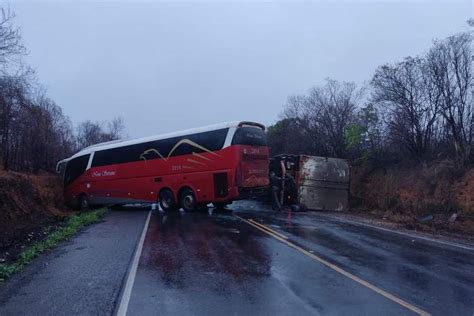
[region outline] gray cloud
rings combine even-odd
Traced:
[[[119,115],[125,119],[130,136],[142,136],[235,119],[249,119],[269,124],[275,121],[288,95],[305,92],[311,86],[322,82],[326,77],[361,82],[368,81],[378,65],[421,53],[429,47],[433,38],[441,38],[466,29],[466,20],[471,16],[471,1],[450,2],[295,2],[222,3],[210,2],[26,2],[10,4],[18,14],[17,22],[22,28],[24,41],[31,53],[26,59],[38,72],[39,81],[47,86],[50,95],[76,123],[86,119],[106,120]]]

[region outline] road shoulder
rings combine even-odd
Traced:
[[[311,212],[309,216],[322,216],[343,222],[349,223],[374,229],[382,230],[388,232],[405,236],[411,238],[415,238],[429,242],[447,246],[460,248],[466,250],[470,250],[474,251],[474,236],[461,236],[457,234],[448,234],[444,232],[440,233],[431,233],[415,230],[407,229],[396,223],[357,214],[353,214],[333,212]]]
[[[147,215],[147,211],[113,211],[106,215],[102,222],[88,228],[72,239],[59,245],[56,249],[48,252],[36,259],[24,270],[0,286],[0,315],[21,314],[29,315],[46,314],[110,314],[114,308]]]

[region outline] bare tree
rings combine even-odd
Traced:
[[[8,170],[13,148],[17,140],[16,136],[19,132],[21,126],[19,124],[21,116],[20,114],[27,105],[28,101],[26,97],[28,87],[28,83],[23,80],[16,80],[7,77],[0,79],[0,139],[1,151],[0,153],[3,160],[3,167]]]
[[[315,154],[342,157],[346,156],[346,148],[345,129],[355,118],[355,112],[362,95],[362,90],[357,87],[355,83],[347,82],[338,82],[327,78],[326,84],[322,86],[314,87],[310,92],[308,96],[295,96],[290,98],[284,110],[284,117],[295,119],[305,136],[309,152]]]
[[[18,27],[14,26],[12,21],[15,17],[15,13],[8,8],[0,8],[0,64],[3,67],[7,66],[10,63],[16,61],[16,58],[27,53],[26,49],[23,45],[21,39],[21,35]]]
[[[108,124],[108,129],[104,130],[102,126],[106,125],[98,122],[86,121],[80,124],[77,129],[77,142],[80,148],[83,148],[95,144],[119,139],[123,137],[124,127],[123,119],[119,118],[116,118],[109,123]]]
[[[117,117],[112,120],[112,121],[108,123],[108,131],[107,131],[110,136],[111,140],[114,140],[119,139],[124,137],[125,125],[123,118],[119,117]]]
[[[78,147],[82,148],[98,143],[105,141],[103,135],[104,133],[99,123],[90,121],[85,121],[80,124],[77,128],[77,137]]]
[[[1,146],[0,155],[3,160],[3,168],[24,171],[54,170],[57,161],[72,153],[74,144],[72,136],[72,127],[68,119],[63,114],[61,108],[48,98],[43,95],[35,95],[17,80],[10,81],[10,86],[2,86],[0,97],[0,138]]]
[[[433,92],[430,81],[426,79],[428,75],[425,59],[408,57],[402,62],[392,65],[387,64],[378,68],[371,82],[373,88],[372,95],[373,102],[388,113],[388,120],[387,125],[390,130],[390,136],[392,141],[399,147],[408,151],[412,157],[419,158],[423,157],[428,153],[432,146],[434,141],[434,134],[439,112],[439,95]]]
[[[429,73],[432,86],[435,90],[437,95],[439,95],[440,111],[444,119],[454,146],[456,157],[466,163],[472,153],[474,125],[474,108],[473,89],[474,83],[472,69],[472,35],[468,33],[464,33],[459,35],[451,36],[444,40],[435,42],[434,46],[430,50],[427,56]]]
[[[53,171],[57,161],[70,155],[77,150],[77,142],[81,146],[87,146],[94,143],[117,139],[121,137],[124,131],[124,124],[122,119],[118,118],[107,124],[85,122],[79,126],[77,140],[70,121],[63,113],[61,108],[52,100],[46,96],[46,92],[38,87],[34,77],[32,69],[21,61],[21,56],[27,53],[21,41],[19,29],[13,25],[14,13],[7,8],[0,8],[0,71],[2,75],[0,79],[0,159],[4,169],[37,172],[41,170]],[[101,126],[108,126],[105,130]]]
[[[470,31],[435,42],[429,51],[421,57],[407,57],[403,61],[378,67],[371,81],[371,97],[364,107],[360,107],[362,92],[355,84],[328,80],[325,85],[313,88],[308,95],[291,96],[284,107],[282,119],[269,129],[268,137],[272,152],[298,152],[303,151],[310,154],[346,157],[357,160],[361,158],[374,158],[381,163],[405,159],[407,154],[412,158],[425,160],[445,157],[454,158],[463,163],[474,161],[474,84],[472,62],[474,57],[472,48],[474,32]],[[472,18],[467,24],[474,26]]]
[[[267,140],[271,155],[288,154],[294,154],[309,153],[309,144],[306,140],[306,136],[301,128],[299,128],[300,124],[296,118],[286,118],[267,128]]]

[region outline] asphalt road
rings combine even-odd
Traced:
[[[113,312],[118,300],[123,283],[146,218],[147,212],[119,211],[109,212],[103,222],[90,227],[71,240],[63,243],[58,247],[36,259],[20,273],[16,275],[4,284],[0,284],[0,315],[71,315],[75,314],[88,315],[105,315]]]
[[[439,243],[361,225],[338,219],[328,214],[308,213],[275,213],[253,203],[239,202],[228,212],[187,213],[181,212],[170,214],[152,212],[147,223],[148,211],[135,210],[110,212],[102,223],[92,226],[75,238],[36,260],[22,272],[0,287],[0,315],[108,314],[126,311],[128,315],[152,315],[161,314],[184,315],[240,315],[244,314],[259,315],[323,315],[327,314],[352,315],[414,315],[418,314],[451,315],[474,315],[474,250]]]

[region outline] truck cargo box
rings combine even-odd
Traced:
[[[348,203],[350,176],[350,171],[348,162],[343,159],[331,158],[314,156],[300,155],[299,164],[299,170],[297,178],[298,194],[299,203],[309,209],[318,210],[330,210],[339,211],[347,209]]]

